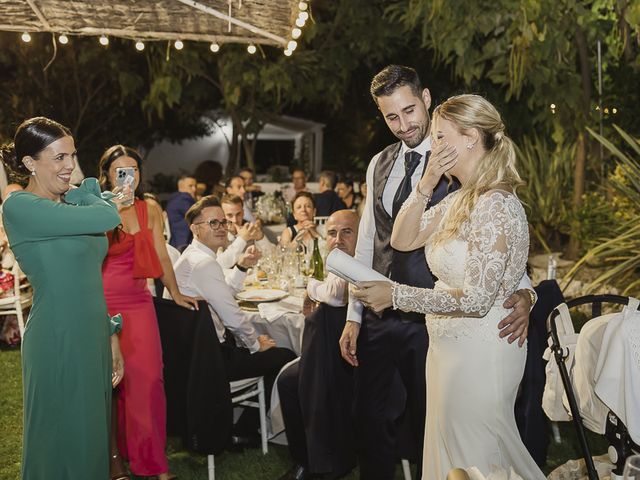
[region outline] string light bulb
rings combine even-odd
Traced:
[[[298,17],[295,22],[296,26],[302,28],[305,24],[307,22],[300,17]]]
[[[211,43],[210,48],[211,52],[216,53],[220,50],[220,45],[214,42],[215,43]]]
[[[69,39],[67,35],[63,34],[61,34],[60,36],[59,34],[58,40],[60,44],[65,45],[69,43]]]
[[[309,16],[308,12],[304,11],[301,11],[298,16],[298,17],[302,19],[306,22],[308,20]]]
[[[255,54],[257,50],[256,46],[252,44],[250,44],[247,48],[248,53],[251,54]]]
[[[297,28],[293,28],[292,33],[292,37],[293,39],[297,39],[300,37],[302,32],[301,29],[296,27]]]
[[[179,39],[174,42],[174,46],[176,50],[182,50],[184,47],[184,43]]]
[[[105,35],[101,35],[99,39],[99,43],[104,46],[108,46],[109,44],[109,40],[107,36]]]
[[[306,2],[302,1],[298,4],[298,6],[299,10],[304,11],[306,11],[308,8],[308,4]]]
[[[143,51],[145,47],[145,45],[142,41],[138,40],[135,45],[136,50],[141,51]]]
[[[22,41],[26,43],[29,43],[31,40],[32,39],[30,34],[28,32],[24,32],[21,36]]]
[[[285,49],[284,51],[284,55],[288,57],[292,55],[292,51],[288,49]]]
[[[294,40],[290,40],[287,45],[287,49],[291,51],[292,53],[297,47],[297,42]]]

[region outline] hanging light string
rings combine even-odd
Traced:
[[[298,15],[295,21],[295,25],[291,32],[291,39],[288,43],[284,51],[284,56],[291,56],[293,52],[297,47],[298,44],[296,40],[300,38],[302,34],[302,29],[305,25],[307,21],[310,17],[308,12],[309,6],[307,0],[301,0],[298,4]]]
[[[292,29],[290,39],[287,44],[284,51],[284,56],[291,56],[298,46],[298,40],[302,34],[302,29],[310,17],[308,12],[309,8],[308,0],[301,0],[298,4],[298,14],[295,20],[295,25]],[[56,33],[52,31],[53,56],[44,69],[45,70],[49,67],[56,57],[58,44],[65,45],[69,44],[69,36],[64,32],[60,33],[56,39]],[[233,0],[228,0],[228,21],[227,30],[231,34],[232,26]],[[141,52],[145,50],[145,45],[142,39],[134,39],[134,45],[136,50]],[[110,42],[109,37],[105,34],[101,34],[98,40],[101,45],[105,47],[109,46]],[[185,45],[181,38],[174,39],[173,45],[176,50],[182,50]],[[32,39],[30,32],[26,31],[21,34],[21,40],[25,43],[30,43]],[[216,53],[220,51],[220,45],[216,40],[210,44],[209,48],[212,53]],[[247,47],[247,51],[251,56],[257,52],[257,46],[252,41]],[[242,0],[238,0],[237,8],[241,9],[243,6]]]

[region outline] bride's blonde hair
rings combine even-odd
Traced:
[[[433,115],[433,127],[434,131],[439,119],[449,120],[462,135],[474,128],[480,133],[479,142],[486,153],[479,160],[469,178],[461,187],[442,221],[441,228],[434,237],[434,243],[437,244],[459,236],[461,226],[469,217],[480,196],[490,190],[498,188],[513,191],[523,183],[516,169],[516,156],[513,142],[504,132],[505,128],[500,115],[496,109],[489,101],[478,95],[465,94],[449,98],[435,109]]]

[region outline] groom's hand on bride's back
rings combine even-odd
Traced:
[[[508,336],[508,342],[511,343],[518,339],[518,346],[522,347],[528,335],[529,315],[532,304],[531,303],[532,298],[528,291],[522,289],[513,294],[504,302],[503,307],[508,309],[513,308],[513,311],[498,324],[500,331],[499,336],[503,338]]]

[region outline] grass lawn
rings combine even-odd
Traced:
[[[0,480],[19,480],[22,425],[22,397],[20,367],[20,355],[17,349],[0,351]],[[291,461],[286,447],[270,444],[268,454],[264,457],[258,449],[247,450],[243,453],[225,453],[216,457],[216,478],[220,480],[275,480],[291,467]],[[179,440],[169,439],[168,446],[168,455],[171,470],[178,475],[180,480],[207,480],[207,465],[206,456],[191,453],[182,449]],[[562,423],[560,427],[563,440],[561,444],[551,443],[548,458],[549,463],[546,473],[571,458],[580,458],[579,448],[573,429],[569,423]],[[597,455],[602,453],[607,449],[603,440],[594,435],[589,435],[590,444]],[[347,480],[354,480],[358,478],[357,472],[353,472]],[[402,478],[399,467],[396,473],[396,479]]]

